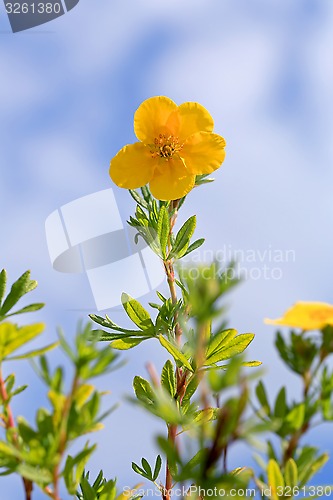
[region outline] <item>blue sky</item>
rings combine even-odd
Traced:
[[[71,339],[78,319],[93,311],[94,305],[86,276],[58,273],[52,269],[46,245],[44,223],[49,214],[67,202],[112,186],[107,171],[110,159],[123,145],[134,140],[132,121],[134,111],[143,100],[153,95],[167,95],[179,103],[193,99],[208,108],[215,120],[215,130],[227,139],[227,159],[216,175],[215,183],[197,190],[189,197],[181,217],[198,214],[197,236],[206,236],[206,250],[217,251],[224,249],[263,252],[268,249],[294,252],[295,259],[281,264],[281,279],[249,279],[230,296],[230,324],[242,332],[252,331],[258,334],[250,355],[267,363],[267,381],[273,393],[283,380],[295,397],[299,389],[287,371],[282,368],[273,347],[274,329],[263,324],[263,317],[277,317],[296,300],[318,300],[333,302],[330,272],[333,244],[330,235],[333,220],[332,191],[333,172],[332,167],[333,67],[331,61],[333,46],[333,6],[329,0],[316,1],[210,0],[191,0],[160,2],[152,0],[82,0],[71,12],[48,24],[27,32],[11,34],[2,4],[0,8],[0,165],[1,267],[6,267],[12,280],[29,267],[40,285],[33,298],[47,302],[47,307],[37,316],[48,323],[45,342],[55,338],[57,326],[61,324]],[[108,477],[118,476],[121,485],[135,483],[136,477],[130,470],[130,461],[155,455],[151,432],[162,431],[158,423],[125,403],[108,421],[106,430],[96,437],[99,447],[91,466],[94,472],[102,465]],[[127,366],[98,384],[111,390],[110,404],[131,392],[131,379],[138,373],[145,377],[145,363],[153,357],[159,367],[165,354],[153,342],[127,354]],[[35,405],[46,404],[39,385],[18,397],[14,412],[33,418]],[[126,192],[115,188],[116,199],[125,218],[135,206]],[[20,487],[18,480],[2,478],[1,500],[10,500],[9,487]],[[21,379],[35,380],[30,365],[15,365]],[[255,263],[243,263],[249,273],[263,264],[258,257]],[[331,433],[325,435],[324,449],[333,449]],[[313,439],[323,443],[323,432],[318,431]],[[124,321],[122,313],[114,310],[114,319]],[[153,298],[152,294],[142,299],[146,303]],[[271,270],[276,264],[264,260]],[[322,474],[321,482],[330,481]]]

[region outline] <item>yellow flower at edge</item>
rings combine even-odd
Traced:
[[[291,307],[291,308],[287,310],[284,316],[275,320],[267,319],[264,320],[266,324],[279,325],[287,326],[304,330],[320,330],[327,325],[333,325],[333,305],[320,302],[298,302]]]
[[[123,147],[111,161],[110,168],[110,176],[117,186],[131,190],[148,184],[154,197],[161,200],[172,200],[181,198],[190,192],[194,186],[196,175],[209,174],[220,167],[225,157],[225,140],[220,136],[213,133],[214,121],[206,109],[198,103],[192,102],[186,102],[178,106],[169,98],[162,96],[148,98],[139,107],[134,116],[134,130],[139,142]]]

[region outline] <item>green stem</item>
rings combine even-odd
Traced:
[[[177,304],[177,296],[175,280],[175,275],[173,263],[170,259],[164,262],[164,266],[167,278],[171,298],[173,305]],[[176,312],[174,316],[175,324],[175,338],[179,346],[180,345],[182,333],[182,330],[178,321],[178,315]]]
[[[173,305],[177,304],[177,296],[175,280],[175,275],[173,262],[172,258],[164,261],[164,265],[171,298]],[[177,391],[176,396],[177,400],[181,401],[185,393],[186,385],[186,373],[183,373],[183,369],[176,367],[176,373]],[[170,500],[172,495],[172,489],[173,479],[168,458],[167,460],[166,467],[166,477],[165,486],[163,494],[163,500]],[[170,202],[169,212],[175,211],[174,212],[170,219],[169,248],[169,253],[171,250],[171,237],[178,213],[177,210],[180,200],[174,200]],[[177,446],[177,425],[168,425],[168,439],[171,445],[175,449]],[[178,319],[178,315],[176,312],[174,316],[175,328],[175,337],[176,341],[180,346],[181,342],[182,331]]]

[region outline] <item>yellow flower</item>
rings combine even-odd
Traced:
[[[184,196],[194,187],[196,175],[209,174],[219,168],[225,157],[225,140],[219,135],[212,133],[214,125],[213,119],[205,108],[196,102],[187,102],[178,106],[169,98],[162,96],[148,98],[139,107],[134,116],[134,130],[139,142],[123,147],[111,161],[110,168],[110,177],[120,188],[133,189],[141,187],[149,183],[151,192],[155,198],[162,200],[171,200],[178,199]]]
[[[333,325],[333,305],[320,302],[298,302],[291,307],[291,308],[287,310],[284,316],[275,320],[265,319],[265,324],[280,325],[287,326],[304,330],[319,330],[328,325]]]

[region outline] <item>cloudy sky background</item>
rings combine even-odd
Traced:
[[[274,328],[263,325],[263,317],[277,317],[296,300],[318,300],[332,302],[331,260],[333,245],[331,234],[333,218],[332,193],[333,66],[331,60],[333,48],[333,6],[330,0],[285,1],[241,0],[191,0],[160,2],[149,0],[82,0],[74,10],[51,23],[30,31],[12,34],[2,4],[0,14],[0,166],[1,267],[7,268],[11,282],[29,268],[40,284],[32,299],[46,302],[47,307],[33,318],[47,322],[44,344],[55,339],[57,326],[62,325],[69,339],[73,337],[77,321],[95,309],[86,275],[61,274],[53,270],[48,255],[44,226],[47,216],[57,208],[80,197],[111,187],[108,171],[109,160],[123,145],[134,141],[132,121],[134,111],[143,100],[154,95],[167,95],[177,102],[198,101],[210,111],[215,120],[215,130],[227,139],[227,159],[216,175],[216,183],[194,191],[183,208],[182,220],[196,212],[198,216],[197,235],[206,237],[206,250],[220,251],[225,249],[261,252],[267,250],[294,251],[295,259],[279,264],[281,279],[272,278],[273,261],[241,262],[251,277],[230,298],[229,323],[241,332],[254,331],[257,335],[249,356],[263,360],[267,369],[266,380],[273,394],[283,382],[296,398],[299,388],[290,373],[283,368],[273,347]],[[125,403],[107,420],[107,429],[92,438],[100,444],[90,467],[94,474],[103,466],[106,477],[118,476],[120,486],[136,483],[137,479],[129,464],[145,456],[153,460],[157,454],[151,433],[163,432],[159,423]],[[134,375],[146,376],[145,363],[153,358],[159,367],[166,356],[152,341],[125,355],[127,367],[98,382],[99,387],[113,391],[107,402],[112,404],[131,391],[131,381]],[[15,414],[25,414],[31,421],[38,405],[47,404],[43,386],[35,382],[35,376],[28,364],[13,365],[20,381],[28,380],[33,386],[18,397],[14,407]],[[333,448],[332,431],[323,426],[311,438],[328,451]],[[125,218],[135,207],[127,192],[115,188],[116,199]],[[14,498],[8,491],[22,487],[16,478],[1,479],[1,500]],[[252,270],[265,264],[271,269],[268,279]],[[316,482],[329,482],[329,465]],[[124,321],[123,314],[117,310],[109,312],[117,322]],[[154,299],[151,293],[143,298],[144,303]],[[64,363],[61,355],[55,362]]]

